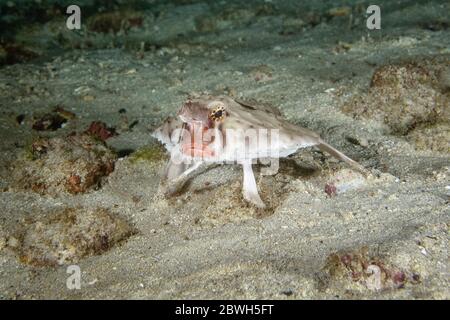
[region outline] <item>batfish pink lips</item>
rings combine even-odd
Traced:
[[[207,132],[209,128],[199,121],[193,121],[185,123],[186,129],[182,136],[181,145],[181,152],[185,155],[190,157],[201,158],[210,158],[214,157],[215,153],[213,149],[209,147],[210,141],[204,141],[204,136],[205,132]]]

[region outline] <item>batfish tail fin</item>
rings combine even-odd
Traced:
[[[344,154],[325,142],[320,140],[319,144],[316,145],[320,150],[328,153],[336,158],[345,162],[349,165],[365,175],[369,174],[368,170],[361,165],[357,162],[348,157]]]

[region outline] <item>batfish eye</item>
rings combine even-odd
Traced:
[[[209,116],[211,120],[216,121],[221,121],[224,119],[225,115],[225,109],[222,104],[212,108],[212,110]]]

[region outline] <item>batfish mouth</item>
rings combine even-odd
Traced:
[[[197,158],[211,158],[215,156],[215,151],[211,146],[213,139],[209,140],[205,139],[207,133],[210,128],[201,121],[191,121],[183,123],[183,128],[180,141],[182,154],[190,157]]]

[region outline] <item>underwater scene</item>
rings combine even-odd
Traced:
[[[449,299],[450,145],[450,1],[440,0],[337,0],[304,1],[300,0],[146,0],[80,0],[0,1],[0,300],[31,299],[255,299],[259,300],[348,299]]]

